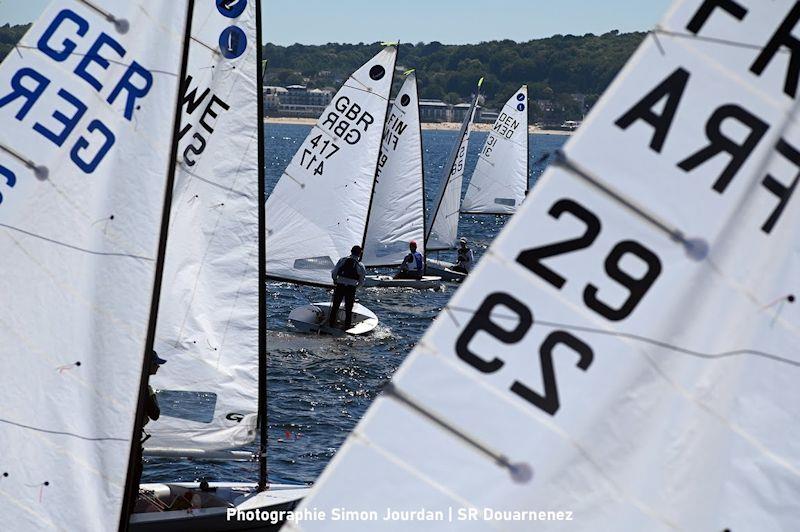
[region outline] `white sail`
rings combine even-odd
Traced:
[[[188,8],[188,1],[96,0],[90,2],[54,1],[0,65],[0,256],[0,289],[5,303],[0,310],[0,457],[0,522],[9,530],[113,530],[119,526],[132,446],[139,443],[134,428],[151,309],[158,244],[168,176]]]
[[[796,73],[779,43],[796,43],[791,34],[800,12],[794,2],[706,2],[680,1],[638,51],[566,148],[566,158],[547,172],[471,274],[319,479],[303,507],[319,510],[444,510],[444,522],[425,521],[425,530],[450,530],[446,510],[475,510],[476,521],[463,521],[458,530],[531,530],[796,530],[800,525],[800,455],[797,407],[800,403],[800,310],[796,285],[800,274],[800,199],[794,194],[800,166],[800,131],[797,126]],[[303,522],[302,530],[373,530],[373,522]],[[514,521],[505,511],[552,511],[552,522]],[[393,529],[417,529],[419,522],[392,522]]]
[[[156,350],[167,362],[150,381],[157,391],[162,416],[145,427],[150,436],[145,445],[150,450],[210,451],[237,447],[252,442],[256,434],[258,386],[259,271],[258,267],[259,207],[258,128],[262,126],[257,105],[257,66],[256,2],[247,2],[243,9],[225,8],[225,3],[203,2],[195,7],[186,82],[183,88],[183,111],[179,152],[157,330]]]
[[[420,249],[424,249],[424,196],[422,146],[416,76],[413,72],[408,75],[396,97],[387,120],[376,175],[376,181],[364,247],[363,262],[365,266],[392,266],[401,264],[408,251],[410,241],[417,241]]]
[[[330,272],[340,257],[348,256],[353,245],[363,245],[365,231],[396,58],[396,48],[392,46],[384,49],[349,77],[334,97],[295,155],[267,200],[267,274],[271,279],[332,287]]]
[[[528,188],[528,109],[527,86],[523,85],[504,105],[485,142],[468,185],[461,209],[461,213],[478,214],[513,214],[524,199]]]
[[[454,146],[442,177],[437,201],[427,228],[426,250],[443,250],[455,248],[458,235],[458,226],[461,200],[462,180],[466,165],[466,158],[471,128],[479,95],[479,91],[483,78],[478,82],[478,88],[463,122],[460,130],[458,143]]]

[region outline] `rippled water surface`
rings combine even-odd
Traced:
[[[270,479],[275,482],[313,482],[374,398],[451,296],[457,286],[447,284],[442,291],[420,291],[408,289],[371,289],[359,291],[359,300],[379,316],[382,324],[371,334],[363,337],[331,338],[295,334],[285,318],[293,307],[312,301],[326,301],[330,296],[325,290],[282,283],[270,283],[268,287],[269,411],[269,461]],[[152,459],[145,466],[143,481],[194,480],[202,477],[222,481],[255,481],[259,475],[256,463],[184,461]],[[310,126],[269,124],[265,126],[267,193],[271,191],[289,161],[310,130]],[[427,202],[430,210],[449,153],[457,138],[457,131],[423,131]],[[468,239],[478,258],[507,221],[505,217],[467,215],[461,217],[460,234]],[[531,187],[547,165],[542,157],[563,146],[567,136],[531,135]],[[487,133],[473,131],[468,152],[466,177],[470,176]]]

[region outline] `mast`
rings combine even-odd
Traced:
[[[530,144],[529,135],[529,123],[530,101],[527,84],[525,84],[526,106],[525,113],[525,141],[526,151],[525,194],[526,198],[530,188],[529,182],[530,178],[530,161],[529,142]]]
[[[425,181],[424,151],[422,141],[421,116],[418,122],[418,128],[420,141],[419,145],[421,172],[422,196],[422,207],[423,215],[422,219],[423,225],[423,235],[422,250],[425,254],[427,241],[427,230],[426,226],[427,222],[426,196]],[[417,104],[417,111],[419,116],[419,98],[418,83],[415,79],[414,87],[415,91]],[[423,260],[423,274],[426,273],[427,261]]]
[[[366,244],[366,240],[372,206],[374,200],[377,172],[383,144],[383,134],[381,140],[381,148],[379,148],[378,156],[375,162],[375,167],[373,173],[372,185],[366,217],[361,243],[362,255],[363,257],[363,251]],[[389,96],[386,100],[386,106],[384,110],[384,117],[388,113],[391,91],[395,80],[396,68],[396,59],[399,54],[399,42],[395,43],[380,43],[385,46],[392,45],[397,47],[397,53],[395,56],[395,61],[392,66],[392,73]]]
[[[183,102],[182,93],[186,76],[194,6],[194,0],[187,0],[187,11],[180,68],[176,102],[166,185],[162,213],[160,233],[155,266],[155,273],[145,345],[139,389],[139,394],[131,442],[125,488],[121,509],[119,530],[126,531],[129,525],[131,504],[138,496],[139,486],[134,483],[135,460],[141,460],[139,449],[143,423],[142,416],[147,395],[151,358],[155,337],[162,280],[166,250],[176,168]]]
[[[266,207],[264,138],[263,113],[263,79],[266,71],[265,67],[258,76],[257,89],[258,128],[257,132],[258,154],[258,223],[259,227],[258,236],[259,273],[258,310],[259,323],[258,344],[259,369],[258,376],[258,423],[260,431],[259,444],[259,476],[258,491],[264,491],[267,486],[268,469],[267,464],[268,425],[267,362],[267,317],[266,312],[267,298],[266,289],[267,285],[266,272]],[[261,68],[263,52],[261,38],[261,16],[260,3],[256,3],[255,7],[256,17],[257,68]]]
[[[472,117],[480,94],[480,89],[484,78],[480,78],[477,85],[477,89],[470,107],[461,128],[458,143],[451,154],[447,172],[444,177],[444,183],[440,186],[441,190],[433,216],[425,234],[425,241],[428,241],[437,217],[448,186],[450,181],[453,170],[458,159],[458,153],[463,142],[465,135],[468,131],[472,121]],[[442,249],[452,249],[453,245],[452,242],[449,248],[437,248],[435,251]],[[460,200],[461,194],[460,189],[458,193]],[[466,161],[466,152],[463,159]]]

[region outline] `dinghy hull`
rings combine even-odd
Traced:
[[[367,275],[364,286],[369,288],[376,287],[410,288],[421,289],[433,289],[438,290],[442,281],[442,277],[438,276],[424,276],[420,279],[396,279],[389,275]]]
[[[324,303],[313,303],[293,309],[289,315],[289,321],[298,330],[305,333],[329,334],[335,336],[342,336],[346,334],[359,335],[371,332],[379,323],[377,316],[371,311],[359,303],[355,303],[353,308],[352,327],[346,330],[336,327],[327,326],[331,302]],[[340,324],[344,323],[345,317],[344,304],[339,309],[337,322]]]
[[[461,282],[466,278],[467,274],[461,272],[455,271],[451,269],[455,264],[445,261],[433,259],[428,259],[426,262],[426,272],[433,275],[441,277],[442,280],[452,282]]]
[[[284,521],[274,523],[262,520],[247,520],[245,513],[240,520],[234,516],[228,519],[228,510],[269,512],[293,510],[311,489],[304,486],[271,484],[265,492],[257,492],[256,483],[210,483],[207,489],[201,489],[198,482],[191,483],[143,484],[140,488],[140,497],[128,529],[133,532],[167,532],[189,530],[200,532],[208,531],[279,530]]]

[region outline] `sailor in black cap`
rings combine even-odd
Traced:
[[[350,256],[340,259],[331,273],[335,285],[331,310],[329,318],[329,324],[332,328],[336,325],[337,315],[343,298],[344,299],[346,317],[344,327],[345,331],[352,326],[352,313],[357,288],[365,283],[366,271],[361,262],[362,248],[357,245],[352,247]]]

